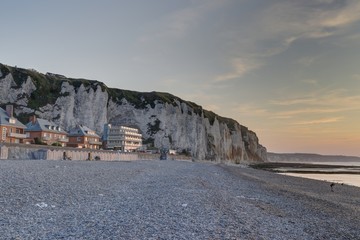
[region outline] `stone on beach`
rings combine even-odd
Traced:
[[[321,181],[290,177],[255,169],[217,164],[182,161],[137,161],[131,162],[45,161],[3,160],[0,164],[0,213],[0,236],[5,239],[141,239],[357,239],[360,234],[360,211],[359,207],[360,188],[345,185],[333,192],[329,192],[329,184]]]

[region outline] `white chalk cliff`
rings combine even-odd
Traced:
[[[78,124],[82,124],[96,130],[98,134],[102,134],[104,124],[109,122],[115,124],[122,124],[139,128],[144,138],[144,142],[152,143],[156,148],[166,147],[190,154],[196,159],[216,161],[227,161],[236,163],[266,160],[266,149],[260,145],[256,134],[232,119],[224,118],[203,109],[198,105],[181,99],[170,94],[157,92],[145,93],[109,88],[101,82],[81,79],[72,79],[56,74],[42,74],[35,71],[12,67],[0,64],[0,105],[13,104],[18,118],[24,122],[28,116],[35,114],[39,117],[54,121],[65,129],[69,129]]]

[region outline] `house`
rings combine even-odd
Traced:
[[[24,132],[26,126],[17,120],[13,115],[13,106],[11,105],[7,105],[6,108],[6,112],[4,109],[0,108],[0,133],[1,135],[0,142],[13,143],[23,143],[27,136]]]
[[[25,133],[28,134],[31,143],[52,145],[65,146],[69,140],[67,137],[67,132],[65,131],[60,127],[54,123],[47,120],[38,118],[35,115],[30,117],[30,122],[26,124],[26,126]]]
[[[69,139],[67,146],[71,147],[82,148],[99,149],[102,144],[101,139],[100,141],[100,136],[96,134],[96,132],[87,127],[82,125],[79,125],[74,128],[70,130],[68,135]]]
[[[109,124],[105,124],[104,126],[103,145],[105,149],[109,149],[118,150],[126,152],[131,152],[140,149],[142,146],[142,134],[140,134],[138,129],[125,126],[116,126]]]

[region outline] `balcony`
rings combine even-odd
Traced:
[[[23,139],[27,138],[27,135],[26,134],[14,133],[8,133],[8,137],[11,137]]]
[[[127,136],[131,136],[140,137],[141,139],[142,135],[142,134],[135,132],[126,132],[125,135]]]
[[[69,138],[64,138],[58,137],[60,138],[56,138],[55,140],[61,142],[67,142],[65,143],[69,142]]]
[[[126,145],[124,146],[135,147],[139,147],[143,145],[139,142],[128,142],[124,144]]]
[[[102,145],[102,142],[91,140],[89,140],[88,143],[94,145]]]
[[[109,137],[108,135],[108,140],[117,140],[122,141],[120,140],[125,140],[125,138],[124,137],[119,135],[120,136],[111,135]]]
[[[51,139],[51,137],[47,136],[43,136],[42,139],[44,141],[50,141]]]
[[[125,140],[129,140],[140,141],[142,140],[142,138],[130,137],[125,137]]]

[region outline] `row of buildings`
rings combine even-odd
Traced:
[[[1,135],[0,142],[13,143],[36,144],[42,144],[67,147],[98,149],[110,149],[123,151],[125,152],[138,150],[142,148],[142,136],[137,129],[124,126],[113,126],[110,124],[105,124],[104,129],[104,134],[102,138],[93,130],[83,125],[79,125],[67,132],[59,126],[52,122],[44,119],[38,118],[35,115],[30,117],[29,122],[25,125],[15,118],[13,114],[13,105],[7,105],[5,110],[0,107],[0,131]]]

